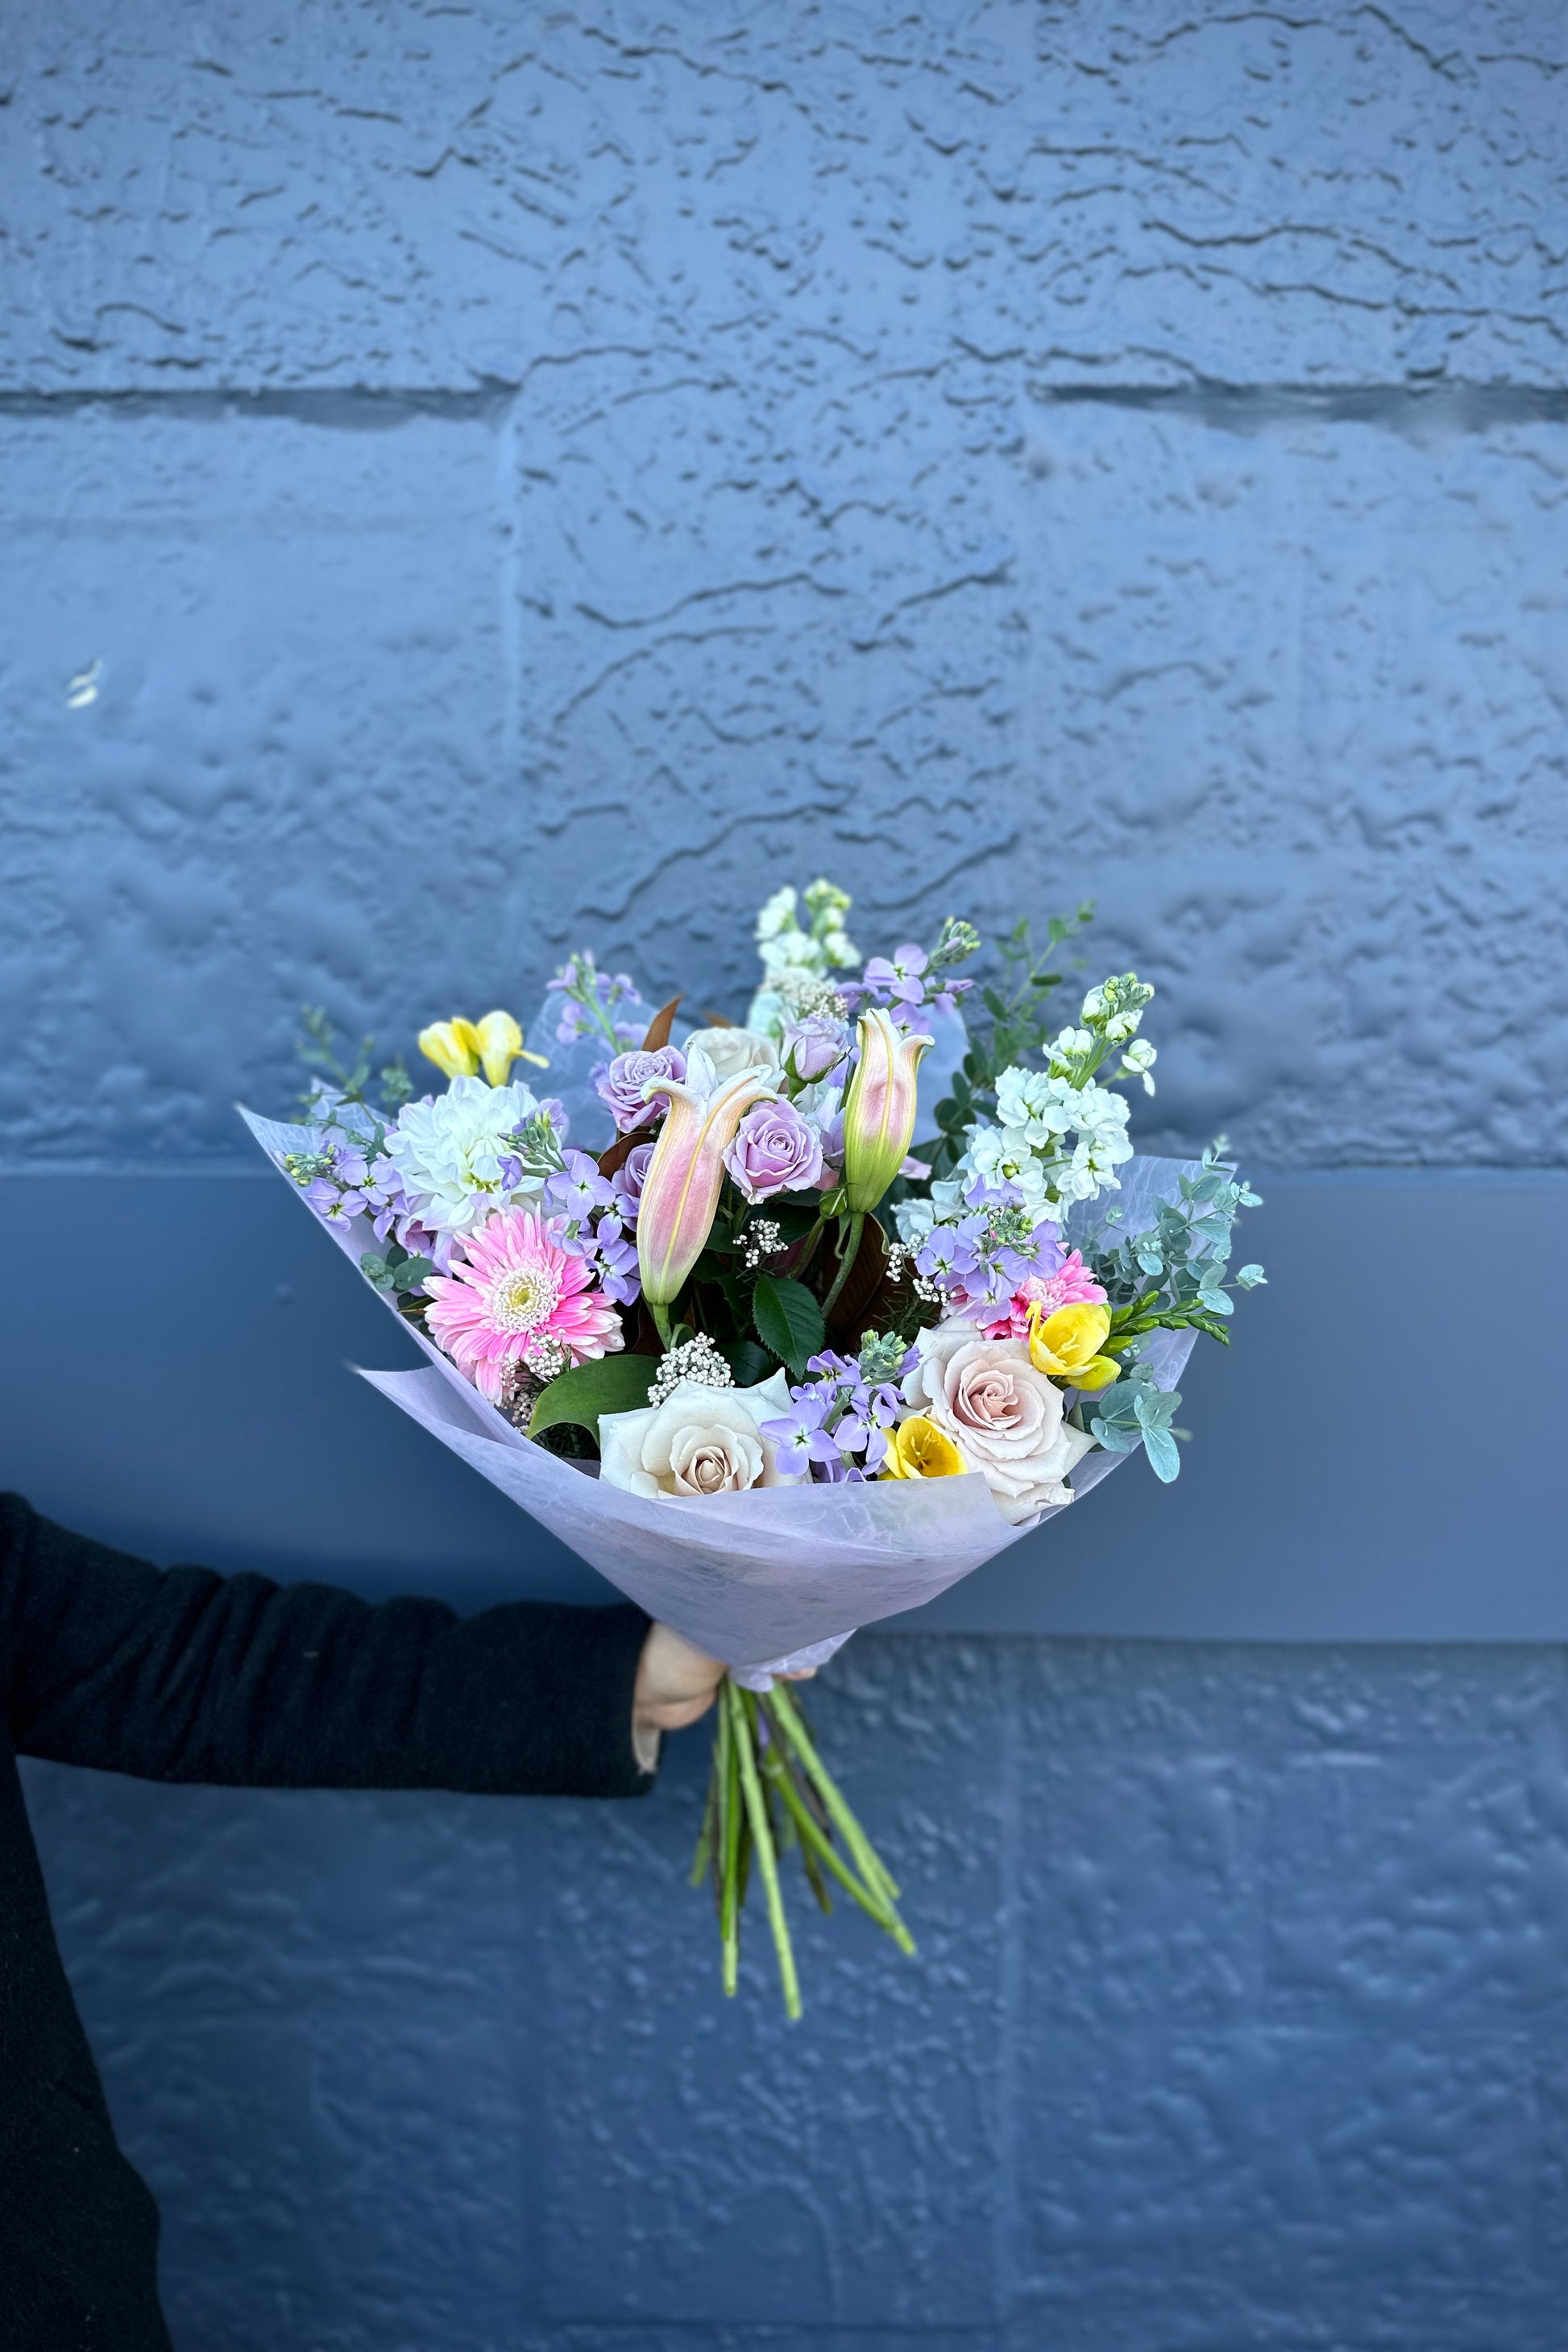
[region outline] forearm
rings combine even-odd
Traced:
[[[505,1793],[633,1794],[647,1784],[633,1753],[633,1692],[647,1621],[631,1608],[595,1611],[517,1603],[461,1622],[440,1602],[399,1600],[375,1608],[320,1584],[279,1588],[258,1577],[220,1578],[198,1569],[161,1571],[51,1527],[9,1497],[0,1507],[0,1647],[13,1738],[23,1751],[160,1780],[282,1786],[433,1787]]]

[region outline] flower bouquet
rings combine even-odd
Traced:
[[[779,1861],[793,1851],[823,1909],[843,1894],[909,1951],[894,1880],[829,1773],[786,1682],[825,1662],[857,1626],[924,1602],[1084,1493],[1140,1446],[1162,1480],[1177,1475],[1176,1379],[1199,1332],[1225,1340],[1232,1290],[1263,1279],[1251,1265],[1226,1280],[1235,1214],[1254,1202],[1216,1144],[1190,1163],[1133,1157],[1123,1081],[1153,1090],[1154,1049],[1138,1034],[1152,990],[1128,973],[1091,987],[1068,1026],[1050,1018],[1058,952],[1089,915],[1052,922],[1043,956],[1021,923],[1000,946],[993,982],[976,991],[960,971],[981,948],[973,926],[950,918],[933,943],[861,961],[845,932],[850,898],[826,881],[777,892],[757,919],[762,982],[742,1024],[647,1003],[633,981],[575,953],[550,982],[531,1046],[510,1013],[434,1023],[418,1039],[447,1087],[417,1099],[402,1064],[340,1063],[323,1014],[307,1013],[305,1116],[289,1126],[243,1114],[264,1149],[415,1337],[428,1370],[363,1376],[623,1591],[728,1666],[694,1879],[713,1882],[725,1991],[736,1990],[742,1909],[753,1871],[763,1889],[788,2014],[801,2007]]]

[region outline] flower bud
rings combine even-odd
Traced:
[[[642,1289],[651,1308],[664,1308],[674,1302],[696,1263],[710,1230],[725,1171],[725,1155],[743,1115],[755,1102],[776,1096],[765,1071],[751,1067],[718,1083],[704,1050],[689,1043],[685,1083],[669,1077],[648,1080],[650,1091],[668,1097],[668,1108],[644,1179],[637,1213],[637,1246]]]
[[[861,1015],[858,1026],[859,1057],[843,1108],[843,1182],[847,1209],[855,1214],[873,1210],[898,1174],[914,1135],[918,1065],[933,1041],[927,1035],[900,1034],[886,1010],[876,1007]]]

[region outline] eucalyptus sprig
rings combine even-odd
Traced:
[[[370,1086],[374,1039],[365,1035],[349,1065],[340,1059],[334,1045],[335,1034],[323,1007],[302,1006],[300,1018],[304,1034],[295,1041],[295,1051],[301,1062],[319,1075],[314,1084],[299,1098],[308,1113],[315,1109],[324,1093],[341,1102],[371,1105]],[[413,1097],[414,1087],[401,1055],[376,1072],[381,1107],[392,1115]]]
[[[1261,1205],[1261,1198],[1239,1179],[1226,1157],[1228,1140],[1222,1136],[1204,1150],[1199,1177],[1182,1176],[1178,1202],[1159,1203],[1154,1226],[1129,1238],[1102,1240],[1092,1254],[1095,1276],[1106,1291],[1111,1324],[1103,1352],[1136,1357],[1142,1339],[1155,1329],[1196,1329],[1228,1345],[1226,1321],[1233,1313],[1231,1288],[1250,1289],[1265,1283],[1262,1266],[1245,1265],[1226,1282],[1235,1220],[1241,1210]],[[1108,1234],[1121,1218],[1114,1208],[1107,1215]]]

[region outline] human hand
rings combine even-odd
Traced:
[[[633,1739],[637,1759],[645,1770],[653,1770],[660,1735],[696,1723],[713,1703],[727,1668],[665,1624],[654,1622],[646,1637],[634,1685]],[[807,1675],[791,1675],[787,1680],[806,1679]]]

